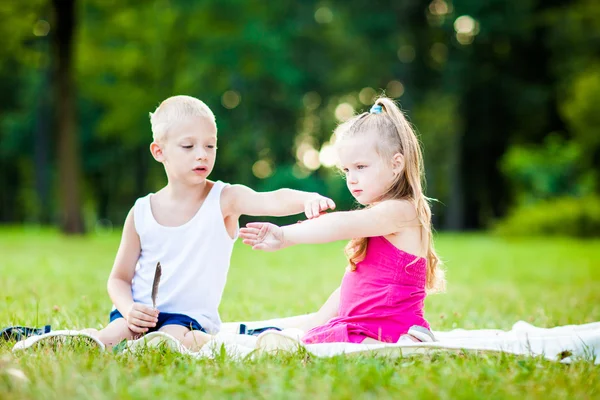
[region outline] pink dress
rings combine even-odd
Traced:
[[[423,316],[426,278],[426,260],[398,249],[384,237],[373,237],[368,239],[366,258],[358,263],[356,271],[347,271],[342,280],[340,297],[339,316],[330,320],[327,324],[313,328],[302,338],[305,343],[344,342],[359,343],[368,337],[385,342],[397,342],[402,334],[406,333],[411,326],[418,325],[429,329],[429,325]]]

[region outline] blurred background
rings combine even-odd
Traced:
[[[161,188],[166,182],[163,169],[149,154],[151,133],[148,114],[166,97],[183,93],[203,99],[215,113],[219,130],[219,150],[212,178],[265,190],[287,187],[318,192],[333,198],[341,210],[355,207],[337,170],[333,167],[331,133],[338,123],[369,108],[375,96],[383,93],[398,100],[419,133],[425,153],[428,196],[433,198],[434,223],[437,230],[494,230],[507,234],[553,234],[583,237],[600,235],[600,2],[593,0],[370,0],[319,1],[191,0],[32,0],[0,2],[0,224],[55,225],[66,233],[101,232],[120,226],[136,198]]]

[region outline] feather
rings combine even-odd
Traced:
[[[162,272],[162,270],[160,262],[158,262],[156,266],[156,268],[153,282],[151,295],[153,306],[153,308],[156,308],[156,300],[158,292],[158,289]]]

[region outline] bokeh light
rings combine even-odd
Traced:
[[[42,37],[47,36],[50,31],[50,25],[47,21],[43,20],[39,20],[34,24],[33,29],[33,33],[35,36]]]
[[[359,93],[359,99],[362,104],[367,105],[371,105],[374,101],[377,95],[376,91],[373,88],[369,87],[364,87]]]
[[[415,59],[416,55],[416,53],[414,47],[409,45],[402,45],[398,50],[397,55],[399,60],[404,63],[410,63]]]
[[[312,91],[307,93],[303,96],[303,103],[305,107],[309,110],[314,110],[318,108],[320,106],[321,102],[321,96],[316,92]]]
[[[386,87],[386,95],[392,98],[397,98],[401,97],[404,93],[404,87],[402,83],[396,80],[391,80]]]
[[[460,33],[471,34],[475,31],[476,22],[473,18],[467,15],[464,15],[457,18],[454,23],[455,32]]]
[[[321,24],[331,23],[333,20],[333,14],[330,8],[324,6],[317,9],[314,16],[316,22],[320,23]]]
[[[353,107],[348,103],[341,103],[336,107],[335,111],[335,115],[338,120],[338,121],[343,122],[349,119],[353,116],[355,111]]]
[[[473,18],[467,15],[464,15],[457,18],[454,23],[454,28],[456,32],[456,38],[459,43],[463,45],[467,45],[472,43],[475,37],[479,32],[479,23]]]
[[[447,46],[443,43],[439,42],[435,42],[432,46],[430,50],[430,55],[431,57],[436,63],[441,64],[445,63],[447,59],[448,55],[448,50]]]
[[[317,170],[321,165],[320,159],[319,156],[319,151],[313,148],[311,148],[305,152],[302,159],[302,164],[303,162],[304,166],[310,170]]]
[[[305,153],[310,150],[314,148],[312,144],[308,141],[304,140],[297,145],[296,152],[296,159],[301,162],[303,158]]]
[[[451,6],[443,0],[435,0],[430,3],[429,8],[430,13],[434,15],[438,15],[439,16],[447,14],[452,11],[451,10]]]
[[[337,161],[337,154],[333,145],[332,146],[329,142],[325,142],[322,146],[319,155],[319,160],[322,165],[326,167],[332,167],[336,165]]]
[[[223,93],[221,101],[223,106],[228,109],[233,109],[237,107],[240,103],[241,101],[241,96],[238,92],[233,90],[230,90]]]
[[[252,167],[252,171],[255,176],[260,179],[265,179],[271,176],[274,172],[273,167],[269,161],[262,159],[255,162]]]

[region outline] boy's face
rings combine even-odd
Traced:
[[[156,160],[163,163],[170,183],[175,181],[191,185],[203,183],[214,167],[216,156],[217,131],[215,123],[206,117],[190,117],[175,124],[171,127],[165,138],[158,143],[152,142],[151,151]]]

